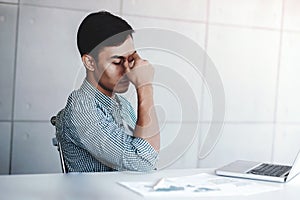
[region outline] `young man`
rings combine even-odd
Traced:
[[[86,69],[86,77],[80,89],[72,92],[69,97],[65,108],[58,113],[56,126],[57,132],[57,138],[60,143],[68,171],[71,172],[93,172],[123,170],[146,171],[154,169],[160,147],[160,137],[158,124],[153,101],[153,93],[152,82],[154,73],[153,68],[147,61],[140,58],[134,47],[132,35],[133,31],[132,27],[124,20],[105,11],[97,12],[87,16],[82,22],[78,30],[77,37],[77,44],[84,65]],[[129,102],[123,97],[117,94],[127,92],[130,82],[134,85],[136,89],[138,102],[137,111],[137,119],[133,109]]]

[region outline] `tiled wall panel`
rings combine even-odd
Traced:
[[[84,12],[66,10],[50,8],[42,8],[30,6],[21,6],[20,11],[19,34],[18,45],[17,68],[16,93],[15,108],[15,119],[20,120],[49,120],[51,116],[57,113],[65,105],[68,95],[74,88],[74,84],[76,80],[78,71],[83,67],[76,44],[76,35],[79,24],[85,14]]]
[[[106,10],[119,13],[120,11],[120,1],[122,0],[87,0],[83,1],[77,0],[61,0],[57,1],[49,0],[20,0],[20,3],[23,4],[38,6],[45,6],[50,7],[67,9],[82,10],[95,11],[102,10]]]
[[[10,159],[10,152],[11,134],[11,123],[5,122],[0,122],[0,174],[7,174],[9,173]]]
[[[0,35],[0,74],[1,78],[0,79],[0,120],[9,120],[12,118],[12,114],[11,109],[12,111],[13,89],[14,73],[15,51],[16,32],[17,28],[16,24],[17,22],[17,9],[18,9],[16,5],[12,5],[0,4],[0,30],[1,28]]]
[[[273,126],[264,124],[263,125],[255,124],[241,124],[225,124],[220,138],[216,144],[215,148],[211,152],[208,156],[199,160],[199,167],[210,167],[215,168],[220,167],[236,160],[249,160],[267,162],[271,162],[272,148],[273,130]]]
[[[225,0],[227,1],[219,0],[210,0],[210,22],[214,23],[231,24],[237,25],[258,27],[279,29],[280,28],[282,9],[282,0],[262,0],[264,1],[258,0]]]
[[[59,155],[56,147],[52,145],[52,139],[55,135],[55,131],[53,127],[50,123],[33,123],[19,122],[14,124],[13,144],[12,159],[12,167],[11,171],[13,174],[34,173],[61,173]]]
[[[226,121],[249,121],[253,122],[272,121],[274,116],[278,60],[280,32],[275,31],[256,30],[244,28],[235,28],[219,26],[210,26],[209,30],[208,47],[208,53],[215,65],[221,77],[225,91],[226,101]]]
[[[163,1],[157,0],[143,0],[145,1],[137,0],[124,0],[123,3],[123,13],[126,14],[136,15],[149,16],[155,18],[166,18],[186,20],[199,21],[206,21],[207,4],[207,0],[185,0],[184,2],[180,0],[167,0]]]
[[[300,72],[300,62],[299,58],[300,46],[300,33],[284,32],[282,42],[282,50],[281,57],[280,70],[279,85],[278,92],[277,115],[277,120],[281,122],[295,122],[300,123],[300,106],[299,108],[300,96],[299,90],[300,84],[299,74]]]
[[[284,3],[284,24],[284,29],[287,30],[293,30],[300,31],[300,12],[299,14],[300,1],[296,0],[285,0]]]

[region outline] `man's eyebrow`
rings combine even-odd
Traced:
[[[125,57],[123,56],[115,55],[109,58],[113,59],[117,59],[115,58],[120,59],[125,59]],[[133,55],[137,52],[135,51],[130,55],[128,57]]]

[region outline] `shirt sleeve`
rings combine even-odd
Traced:
[[[69,137],[76,145],[86,150],[95,158],[103,164],[114,169],[119,170],[149,171],[155,168],[155,165],[158,158],[158,154],[150,144],[144,139],[131,136],[126,134],[122,128],[118,127],[109,113],[98,107],[90,108],[81,108],[77,106],[72,108],[69,112],[67,112],[69,123],[68,127],[71,129]]]

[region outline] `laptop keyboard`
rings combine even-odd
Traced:
[[[271,176],[278,177],[282,176],[284,174],[292,168],[291,166],[278,165],[272,164],[268,164],[264,163],[247,172],[248,173],[259,175]]]

